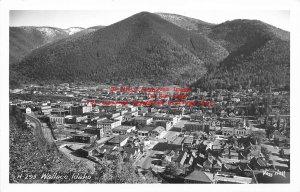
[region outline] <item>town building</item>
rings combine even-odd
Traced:
[[[165,128],[160,126],[157,126],[157,127],[150,131],[150,135],[153,137],[160,137],[160,136],[165,130]]]
[[[197,132],[202,131],[204,130],[204,126],[203,123],[201,123],[197,121],[189,121],[191,122],[186,122],[188,123],[184,124],[184,130],[190,132]]]
[[[204,114],[203,116],[202,112],[198,112],[190,114],[191,119],[189,120],[194,121],[203,121],[204,119]]]
[[[68,124],[76,124],[76,116],[68,115],[69,116],[65,116],[65,123]]]
[[[27,107],[26,110],[26,114],[31,114],[32,110],[31,112],[31,108]]]
[[[250,134],[250,131],[252,130],[244,128],[227,127],[222,127],[222,129],[221,130],[223,135],[241,135],[239,136]]]
[[[54,115],[64,116],[69,114],[69,110],[62,108],[53,108],[52,106],[52,109],[51,114]]]
[[[132,118],[133,117],[137,117],[138,115],[138,111],[134,111],[132,112],[127,112],[123,114],[123,118],[125,122],[126,121]]]
[[[154,121],[167,121],[171,122],[172,127],[176,122],[177,124],[180,119],[180,117],[176,115],[175,117],[175,115],[159,114],[153,114],[155,115],[150,114],[145,116],[152,116]]]
[[[51,106],[45,105],[46,106],[41,106],[41,113],[44,115],[50,115],[52,110]]]
[[[201,171],[200,169],[196,169],[190,173],[184,178],[184,182],[187,183],[213,183],[213,174],[209,172]]]
[[[84,131],[83,129],[84,133],[90,134],[97,135],[97,139],[99,139],[103,138],[104,134],[104,133],[103,129],[94,127],[87,127],[89,128],[85,128]]]
[[[86,143],[90,143],[90,144],[95,142],[97,138],[97,135],[89,134],[86,133],[82,134],[78,134],[72,135],[72,140],[73,142]]]
[[[104,133],[104,134],[108,134],[112,133],[112,129],[113,129],[121,125],[121,121],[113,120],[103,120],[101,121],[97,121],[97,128],[103,129]]]
[[[71,106],[70,109],[70,114],[73,115],[83,115],[83,106]]]
[[[142,127],[142,128],[138,130],[138,135],[144,137],[152,136],[151,135],[151,131],[155,129],[155,127],[145,126],[146,127]]]
[[[131,136],[132,135],[118,135],[116,136],[115,136],[111,139],[106,142],[106,144],[111,145],[122,147],[125,146],[128,140]]]
[[[50,115],[49,118],[51,123],[56,122],[54,123],[61,124],[65,124],[65,117],[63,116],[54,115]]]
[[[167,131],[171,129],[172,127],[172,122],[171,121],[167,121],[159,120],[160,121],[155,121],[155,125],[157,126],[161,126],[165,128],[166,131],[167,129]]]
[[[112,129],[112,133],[117,134],[124,135],[132,132],[136,130],[136,126],[129,126],[121,125]]]
[[[143,126],[150,125],[152,123],[153,119],[152,117],[147,117],[139,116],[134,118],[134,122],[136,126]]]

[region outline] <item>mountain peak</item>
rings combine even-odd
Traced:
[[[63,41],[55,42],[36,50],[30,54],[17,65],[11,67],[35,79],[48,80],[55,78],[62,80],[81,79],[88,79],[96,81],[102,81],[113,80],[116,82],[123,82],[124,78],[127,82],[136,81],[152,83],[156,83],[160,82],[165,84],[172,83],[185,84],[198,79],[198,75],[205,73],[206,69],[204,65],[210,63],[214,63],[226,57],[227,51],[222,47],[199,34],[193,33],[182,28],[162,18],[155,14],[147,12],[141,12],[116,23],[77,38],[76,35],[68,37]]]
[[[70,35],[72,35],[85,29],[81,27],[70,27],[66,29],[63,30],[65,31]]]
[[[247,37],[248,38],[255,38],[259,37],[270,38],[278,38],[285,41],[289,41],[289,32],[286,31],[273,26],[267,23],[263,22],[259,20],[239,19],[234,19],[236,20],[227,21],[218,25],[217,25],[212,28],[212,32],[213,34],[218,36],[219,37],[223,37],[227,38],[228,34],[230,34],[230,37],[233,37],[232,41],[235,41],[240,37],[244,39]],[[237,35],[232,35],[235,34]]]
[[[23,26],[19,27],[10,27],[9,29],[10,47],[9,45],[10,53],[10,63],[14,63],[20,60],[29,53],[33,50],[42,46],[46,44],[66,37],[69,36],[67,32],[62,29],[57,28],[53,27],[41,26]]]
[[[155,13],[155,14],[164,19],[184,29],[191,31],[195,31],[197,32],[207,34],[211,27],[215,25],[215,24],[210,23],[206,22],[196,19],[180,15],[176,14],[164,13]]]
[[[62,82],[67,81],[99,82],[111,84],[120,83],[126,84],[139,83],[159,84],[164,85],[170,84],[187,85],[194,82],[203,77],[199,83],[203,87],[210,85],[217,87],[238,86],[235,82],[248,83],[259,71],[261,77],[256,77],[253,81],[252,85],[258,85],[273,81],[278,83],[288,81],[289,75],[289,39],[285,40],[286,32],[265,23],[255,20],[235,20],[216,25],[176,14],[141,12],[118,22],[102,28],[101,26],[85,29],[74,27],[65,30],[82,30],[74,35],[69,36],[67,32],[62,30],[68,38],[43,45],[44,41],[39,44],[44,46],[35,49],[28,54],[21,61],[11,65],[10,70],[21,76],[25,76],[35,81],[51,81],[55,79]],[[45,34],[36,29],[37,33],[30,33],[34,38],[30,39],[27,32],[23,37],[12,31],[10,35],[10,53],[18,52],[12,48],[23,47],[13,41],[15,37],[21,44],[25,38],[29,44]],[[284,77],[280,81],[276,80],[277,73],[282,73]]]
[[[154,14],[146,11],[142,11],[142,12],[135,14],[138,15],[145,16]]]

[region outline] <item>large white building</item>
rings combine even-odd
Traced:
[[[97,128],[103,129],[104,131],[104,133],[110,133],[113,131],[111,130],[121,125],[121,121],[115,120],[104,120],[102,121],[97,121]]]
[[[135,130],[136,130],[136,126],[126,126],[122,125],[117,127],[116,127],[112,129],[112,132],[116,134],[120,134],[124,135],[125,134],[130,133]]]
[[[93,108],[92,109],[92,104],[90,103],[88,103],[87,106],[83,106],[82,111],[83,109],[83,113],[86,113],[91,112]]]
[[[172,126],[178,123],[180,119],[180,116],[178,115],[161,114],[160,114],[148,114],[150,115],[145,115],[153,118],[153,121],[167,121],[171,122]]]
[[[65,124],[65,117],[63,116],[52,115],[48,118],[50,118],[50,122],[55,122],[59,124]]]
[[[51,106],[45,105],[46,106],[41,106],[41,111],[44,115],[48,115],[51,114],[52,110]]]

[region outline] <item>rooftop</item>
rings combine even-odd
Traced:
[[[216,175],[215,178],[216,181],[220,181],[229,182],[235,183],[250,184],[252,182],[252,178],[246,177],[242,177],[238,176],[228,177],[220,175]]]
[[[195,170],[186,176],[185,179],[188,180],[197,181],[207,183],[212,183],[212,174],[208,172],[206,172],[199,170],[195,169]]]
[[[78,136],[89,137],[96,136],[93,134],[83,133],[81,134],[75,134],[72,136]]]
[[[166,114],[155,114],[152,116],[157,117],[163,117],[174,118],[175,116],[174,115]]]
[[[48,116],[51,117],[61,117],[65,118],[65,116],[64,115],[60,115],[55,114]]]
[[[184,142],[185,143],[192,143],[193,141],[193,137],[185,137]]]
[[[202,125],[202,123],[194,121],[189,121],[185,123],[185,125],[189,124],[188,125],[194,124],[192,125]]]
[[[100,130],[98,131],[102,130],[94,126],[91,127],[87,127],[83,129],[86,130]]]
[[[145,120],[152,119],[152,117],[147,117],[140,116],[133,118],[136,120]]]
[[[118,120],[112,120],[104,119],[106,120],[98,121],[99,124],[103,124],[112,123],[118,122]]]
[[[172,144],[181,145],[184,139],[184,137],[176,137],[172,142]]]
[[[179,122],[174,125],[174,127],[181,128],[183,128],[185,124],[186,124],[190,121],[184,120],[180,120]]]
[[[115,131],[117,130],[120,131],[125,131],[129,129],[136,127],[134,126],[129,126],[121,125],[112,129]]]
[[[165,128],[161,126],[159,126],[154,129],[152,130],[155,131],[156,131],[160,133],[165,130]]]
[[[142,127],[139,131],[151,131],[155,129],[155,127],[145,126],[146,127]]]
[[[132,135],[118,135],[112,138],[113,139],[108,140],[108,143],[115,144],[119,144],[126,139]]]

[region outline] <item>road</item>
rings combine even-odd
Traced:
[[[33,124],[34,128],[35,135],[37,136],[41,143],[42,144],[45,146],[50,143],[54,143],[54,140],[52,136],[51,131],[45,123],[41,123],[34,115],[30,114],[25,114],[26,118]],[[88,169],[92,171],[94,171],[94,163],[91,161],[85,158],[76,157],[69,152],[72,152],[64,148],[59,148],[59,150],[70,162],[79,163],[77,162],[82,162],[86,164]]]
[[[36,135],[42,144],[47,145],[49,143],[53,142],[53,139],[50,130],[46,130],[46,128],[42,126],[42,124],[34,115],[30,114],[25,114],[26,118],[32,123],[33,123],[35,135]]]
[[[159,151],[149,150],[151,151],[148,151],[145,157],[143,157],[136,162],[136,166],[141,168],[145,170],[148,170],[150,168],[151,164],[151,162],[155,159],[158,159],[156,158],[155,158],[155,154],[163,154],[163,152]]]

